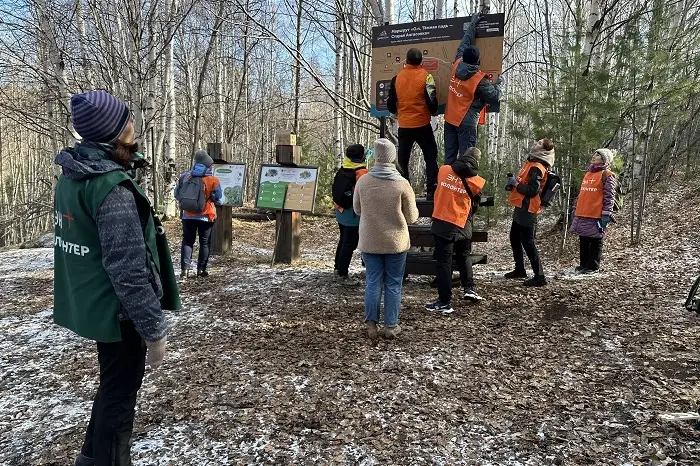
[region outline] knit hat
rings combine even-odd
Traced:
[[[554,164],[555,158],[555,147],[551,140],[547,139],[541,139],[535,143],[531,149],[529,154],[529,158],[534,159],[543,163],[550,169]]]
[[[474,65],[478,65],[480,62],[480,51],[476,46],[470,45],[464,51],[462,57],[463,62]]]
[[[352,161],[356,163],[360,163],[365,161],[365,149],[363,145],[359,144],[353,144],[348,146],[346,150],[346,157]]]
[[[126,104],[109,93],[101,89],[80,94],[74,94],[71,98],[71,117],[74,128],[84,141],[107,143],[112,143],[116,141],[124,130],[130,118],[129,108]]]
[[[385,138],[378,138],[374,143],[374,156],[377,163],[393,164],[396,159],[396,148],[392,142]]]
[[[605,148],[601,148],[603,149],[598,149],[594,152],[597,154],[602,158],[604,167],[609,168],[613,160],[614,156],[614,152],[612,150]]]
[[[201,150],[196,151],[194,159],[196,164],[197,163],[202,164],[206,167],[209,168],[213,165],[213,160],[208,154],[205,150]]]

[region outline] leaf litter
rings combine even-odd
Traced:
[[[475,267],[478,290],[487,299],[476,306],[454,301],[455,313],[448,316],[426,314],[422,305],[437,296],[425,277],[410,277],[405,286],[401,320],[404,333],[397,341],[372,344],[363,336],[363,288],[344,288],[332,282],[332,263],[337,229],[332,218],[304,218],[302,243],[304,260],[296,266],[271,266],[275,223],[234,221],[234,255],[213,258],[210,281],[190,280],[182,284],[185,310],[170,315],[171,329],[166,360],[160,371],[147,371],[138,404],[132,449],[135,465],[314,464],[477,464],[481,465],[604,464],[695,464],[700,454],[700,435],[690,422],[661,422],[658,413],[693,411],[698,409],[698,317],[684,313],[680,305],[700,265],[697,200],[689,200],[687,188],[677,187],[651,196],[651,214],[643,230],[643,247],[629,247],[629,220],[621,215],[606,242],[603,273],[583,278],[569,273],[577,256],[577,238],[570,239],[562,255],[558,249],[561,235],[543,233],[539,240],[550,285],[533,291],[501,278],[512,266],[507,236],[508,220],[492,225],[489,244],[475,244],[475,250],[489,254],[489,265]],[[97,382],[97,364],[94,344],[54,325],[51,318],[52,269],[50,249],[0,252],[0,465],[68,465],[79,450]],[[172,245],[179,243],[179,223],[167,224]],[[363,271],[356,256],[350,270],[361,277]],[[677,202],[695,203],[680,213]]]

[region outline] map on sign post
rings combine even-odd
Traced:
[[[224,196],[223,205],[231,207],[239,207],[243,206],[243,199],[244,187],[246,179],[246,164],[214,164],[212,167],[214,176],[218,177]]]
[[[318,172],[318,167],[291,167],[269,164],[261,165],[256,201],[256,208],[265,208],[279,210],[305,212],[313,212],[316,192]]]
[[[374,27],[372,31],[372,91],[370,112],[372,116],[388,116],[387,103],[392,78],[404,68],[407,51],[412,48],[418,48],[423,54],[423,66],[435,79],[439,108],[438,113],[444,113],[444,108],[447,98],[452,69],[461,40],[471,18],[463,17]],[[480,49],[481,64],[480,68],[494,81],[502,73],[504,30],[504,13],[485,15],[477,26],[476,37],[473,44]]]

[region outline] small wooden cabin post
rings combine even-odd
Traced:
[[[274,263],[290,264],[300,259],[301,221],[301,213],[297,212],[292,212],[278,211],[276,214],[276,236],[274,256]],[[296,145],[296,135],[292,132],[279,132],[277,136],[276,155],[276,160],[280,165],[293,166],[298,166],[301,162],[301,146]]]
[[[232,247],[232,236],[233,232],[232,221],[232,208],[228,206],[216,206],[217,218],[212,231],[211,253],[217,255],[222,255],[228,253]],[[233,153],[231,144],[213,143],[209,143],[207,146],[208,153],[215,163],[223,163],[232,162]]]

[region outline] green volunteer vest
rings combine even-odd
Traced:
[[[71,330],[83,337],[101,342],[112,342],[121,341],[119,314],[121,306],[110,279],[102,264],[102,254],[96,222],[97,211],[105,198],[116,185],[121,185],[131,190],[135,197],[147,250],[147,265],[155,278],[161,281],[163,288],[162,309],[179,310],[181,306],[177,284],[164,229],[144,192],[124,171],[114,171],[96,177],[78,181],[60,177],[56,189],[54,203],[54,319],[55,323]]]

